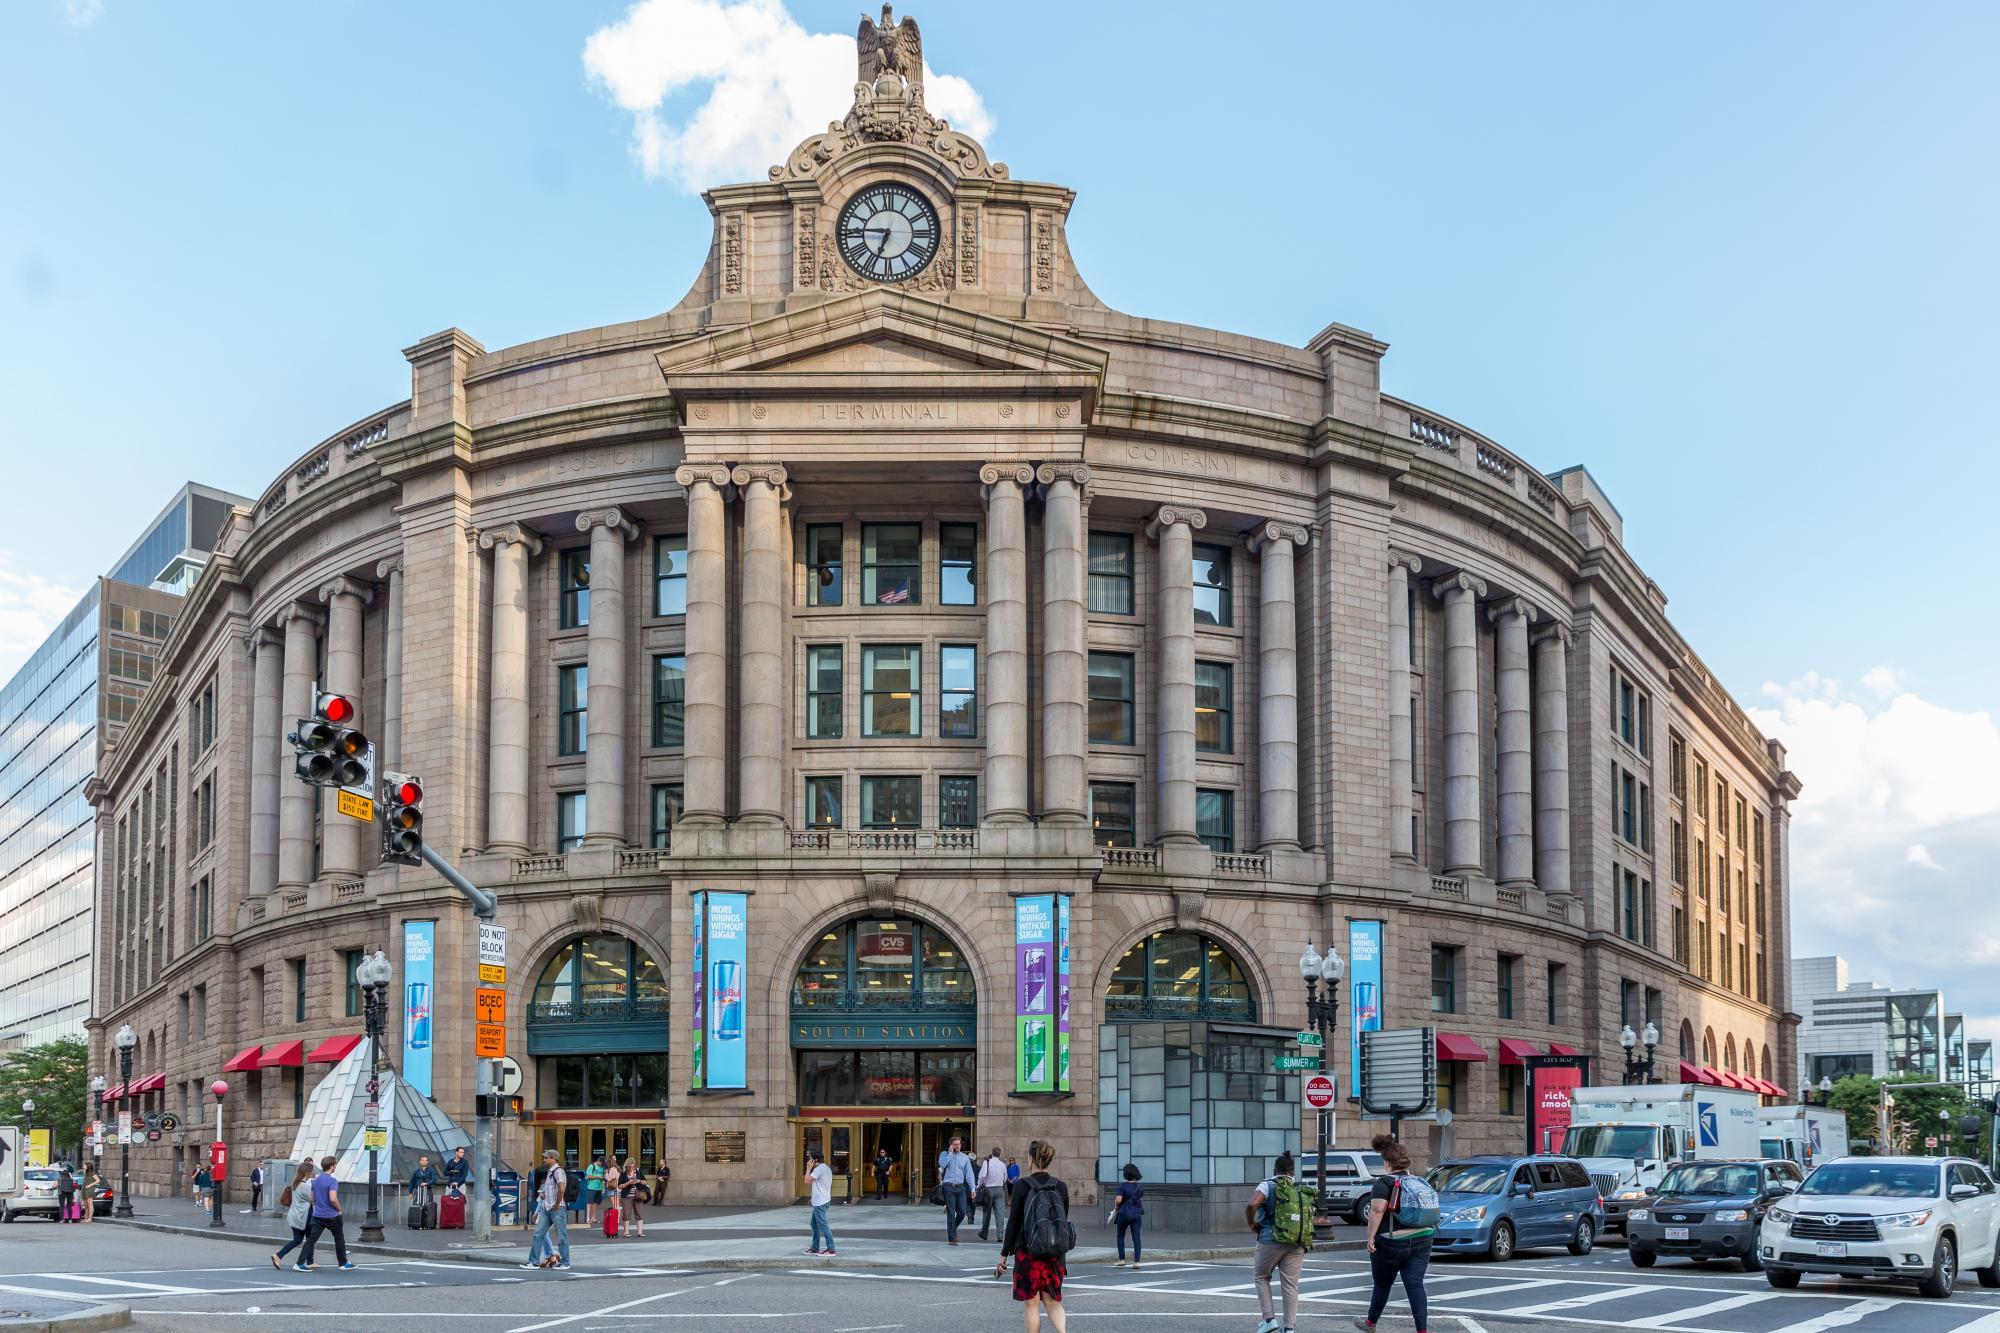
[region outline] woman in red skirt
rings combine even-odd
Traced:
[[[1057,1333],[1066,1333],[1066,1314],[1061,1300],[1067,1248],[1074,1243],[1074,1232],[1067,1222],[1069,1199],[1066,1184],[1048,1172],[1055,1155],[1053,1145],[1037,1140],[1029,1146],[1030,1172],[1011,1185],[1009,1210],[1001,1257],[995,1269],[996,1277],[1005,1271],[1009,1256],[1014,1257],[1013,1298],[1024,1303],[1026,1333],[1039,1333],[1042,1309],[1046,1311]],[[1029,1200],[1040,1195],[1034,1214],[1046,1218],[1052,1203],[1068,1243],[1052,1254],[1034,1253],[1025,1234],[1031,1222]]]

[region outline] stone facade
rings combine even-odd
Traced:
[[[623,934],[661,965],[672,1006],[664,1105],[647,1105],[681,1201],[789,1199],[803,1115],[787,1018],[807,948],[850,918],[891,917],[937,928],[963,947],[977,994],[976,1133],[1013,1151],[1051,1137],[1086,1199],[1098,1154],[1097,1037],[1120,958],[1157,932],[1195,932],[1227,952],[1248,982],[1253,1029],[1289,1033],[1305,1015],[1295,961],[1308,941],[1341,943],[1350,917],[1386,921],[1385,1025],[1433,1024],[1474,1037],[1494,1059],[1458,1068],[1456,1121],[1430,1151],[1518,1144],[1524,1121],[1502,1110],[1498,1037],[1574,1045],[1616,1080],[1622,992],[1652,1011],[1668,1080],[1683,1027],[1788,1072],[1786,806],[1798,785],[1664,617],[1665,597],[1625,551],[1619,515],[1582,469],[1547,476],[1476,432],[1380,392],[1381,341],[1334,324],[1303,348],[1118,314],[1099,303],[1071,264],[1063,232],[1071,191],[1020,180],[923,109],[921,86],[878,68],[846,118],[758,182],[710,191],[716,241],[689,295],[665,315],[490,352],[456,329],[409,347],[411,397],[319,443],[233,518],[164,653],[161,677],[95,788],[103,863],[93,1053],[116,1082],[108,1036],[129,1021],[172,1110],[242,1048],[359,1031],[340,972],[344,950],[390,949],[405,919],[438,919],[435,1097],[453,1115],[469,1114],[472,918],[431,872],[375,864],[374,839],[292,780],[286,735],[315,680],[356,694],[385,766],[424,777],[427,839],[498,896],[511,936],[508,1048],[527,1064],[530,1108],[553,1107],[526,1018],[546,964],[579,934]],[[1046,892],[1073,897],[1072,1098],[1014,1093],[1013,899]],[[692,1093],[690,894],[732,888],[752,893],[745,1095]],[[899,283],[862,280],[840,258],[842,208],[887,183],[923,193],[943,234],[936,259]],[[1762,875],[1753,903],[1724,912],[1672,863],[1672,826],[1710,830],[1668,765],[1680,753],[1728,786],[1726,872]],[[258,1070],[231,1113],[238,1156],[285,1153],[311,1068]],[[863,649],[919,647],[916,735],[866,736]],[[868,525],[918,523],[922,549],[907,599],[863,588]],[[160,835],[157,814],[213,776],[222,818],[208,846]],[[915,777],[916,825],[859,827],[863,778]],[[941,653],[972,647],[977,695],[971,735],[946,735]],[[839,735],[813,735],[809,649],[840,649]],[[816,605],[811,530],[839,525],[841,605]],[[181,750],[190,700],[218,682],[219,740],[199,756]],[[976,533],[969,604],[943,598],[953,524]],[[1130,585],[1099,586],[1089,534],[1131,542]],[[1130,784],[1133,828],[1109,848],[1095,784]],[[1675,921],[1749,959],[1754,986],[1681,945]],[[1130,695],[1093,701],[1092,654],[1130,661]],[[977,779],[976,819],[942,828],[943,779]],[[656,658],[684,659],[682,708],[656,721]],[[201,928],[148,929],[201,884],[214,904]],[[842,828],[813,826],[810,777],[841,780]],[[589,562],[589,624],[566,627],[565,569]],[[171,1184],[170,1144],[136,1153],[141,1189]],[[1454,948],[1451,1011],[1432,1013],[1435,948]],[[744,1130],[746,1162],[705,1161],[708,1132]],[[682,817],[654,843],[654,788],[678,786]],[[587,667],[586,711],[568,717],[563,669]],[[526,1161],[537,1127],[506,1124],[501,1156]],[[1765,841],[1733,837],[1739,795]],[[1510,1018],[1499,995],[1501,955],[1515,958]]]

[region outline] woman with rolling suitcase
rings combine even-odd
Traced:
[[[614,1161],[605,1168],[602,1181],[603,1217],[603,1233],[606,1239],[618,1239],[621,1233],[621,1213],[620,1206],[623,1174],[618,1163]]]

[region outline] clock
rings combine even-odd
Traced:
[[[906,186],[891,183],[866,187],[846,204],[839,215],[837,241],[843,260],[861,277],[884,282],[899,282],[917,275],[936,257],[942,232],[937,212],[926,198]]]

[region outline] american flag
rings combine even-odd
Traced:
[[[909,600],[910,592],[908,584],[902,583],[893,588],[881,591],[878,596],[878,604],[892,604],[905,602]]]

